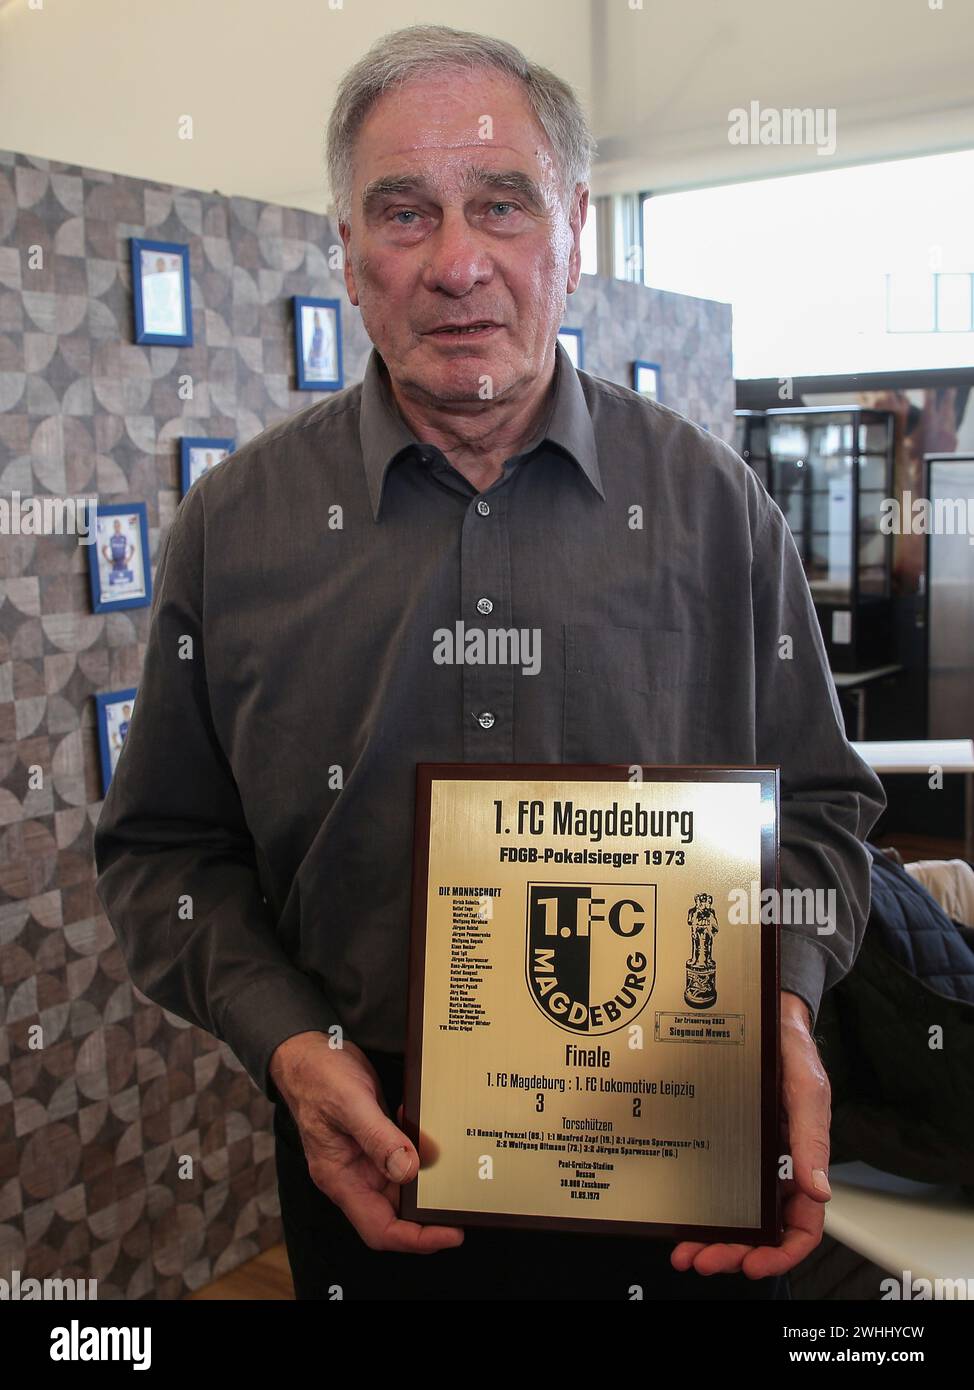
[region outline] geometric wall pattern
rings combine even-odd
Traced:
[[[224,1045],[150,1003],[133,987],[95,892],[91,834],[102,804],[93,694],[138,685],[150,610],[92,614],[86,551],[72,536],[0,536],[0,1277],[98,1279],[98,1297],[177,1299],[281,1239],[268,1104]],[[179,500],[178,440],[182,435],[232,436],[240,443],[316,399],[293,389],[291,295],[307,293],[341,300],[346,383],[361,380],[370,346],[339,272],[328,269],[328,249],[340,241],[329,220],[319,214],[163,185],[0,150],[0,496],[96,495],[104,502],[146,502],[152,562]],[[633,356],[661,362],[666,404],[731,438],[730,307],[584,276],[565,321],[585,329],[585,369],[628,385]],[[182,348],[133,345],[129,237],[189,244],[195,345]],[[180,380],[192,377],[193,399],[181,399]],[[28,786],[30,769],[40,767],[42,786]],[[179,1176],[184,1156],[192,1158],[191,1177]]]

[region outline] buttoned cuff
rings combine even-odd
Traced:
[[[317,986],[302,972],[296,970],[283,973],[271,972],[252,982],[232,1001],[224,1015],[220,1036],[226,1042],[256,1085],[270,1101],[277,1103],[281,1098],[269,1074],[270,1061],[276,1048],[290,1037],[306,1031],[328,1032],[329,1028],[339,1023],[339,1018]]]
[[[824,949],[803,933],[782,926],[780,936],[781,947],[780,990],[795,994],[805,1002],[810,1012],[810,1032],[814,1030],[826,979],[826,953]]]

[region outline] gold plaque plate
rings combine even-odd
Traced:
[[[772,1244],[781,1240],[777,1198],[778,992],[777,873],[778,774],[775,768],[422,764],[417,770],[417,806],[404,1126],[422,1154],[418,1179],[402,1191],[402,1215],[421,1222],[543,1227]]]

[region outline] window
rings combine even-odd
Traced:
[[[935,278],[936,312],[936,332],[971,332],[974,327],[974,275],[956,274],[937,274]]]
[[[935,273],[927,275],[887,275],[887,332],[950,332],[971,333],[974,328],[974,275],[958,273],[944,274]]]
[[[971,285],[974,266],[974,150],[668,194],[650,195],[642,203],[647,285],[733,304],[734,368],[736,376],[787,376],[969,366],[974,356]]]

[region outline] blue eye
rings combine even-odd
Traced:
[[[412,217],[416,216],[415,211],[406,209],[408,210],[401,210],[393,215],[397,218],[404,216],[408,216]],[[402,225],[412,225],[410,224],[399,224]]]

